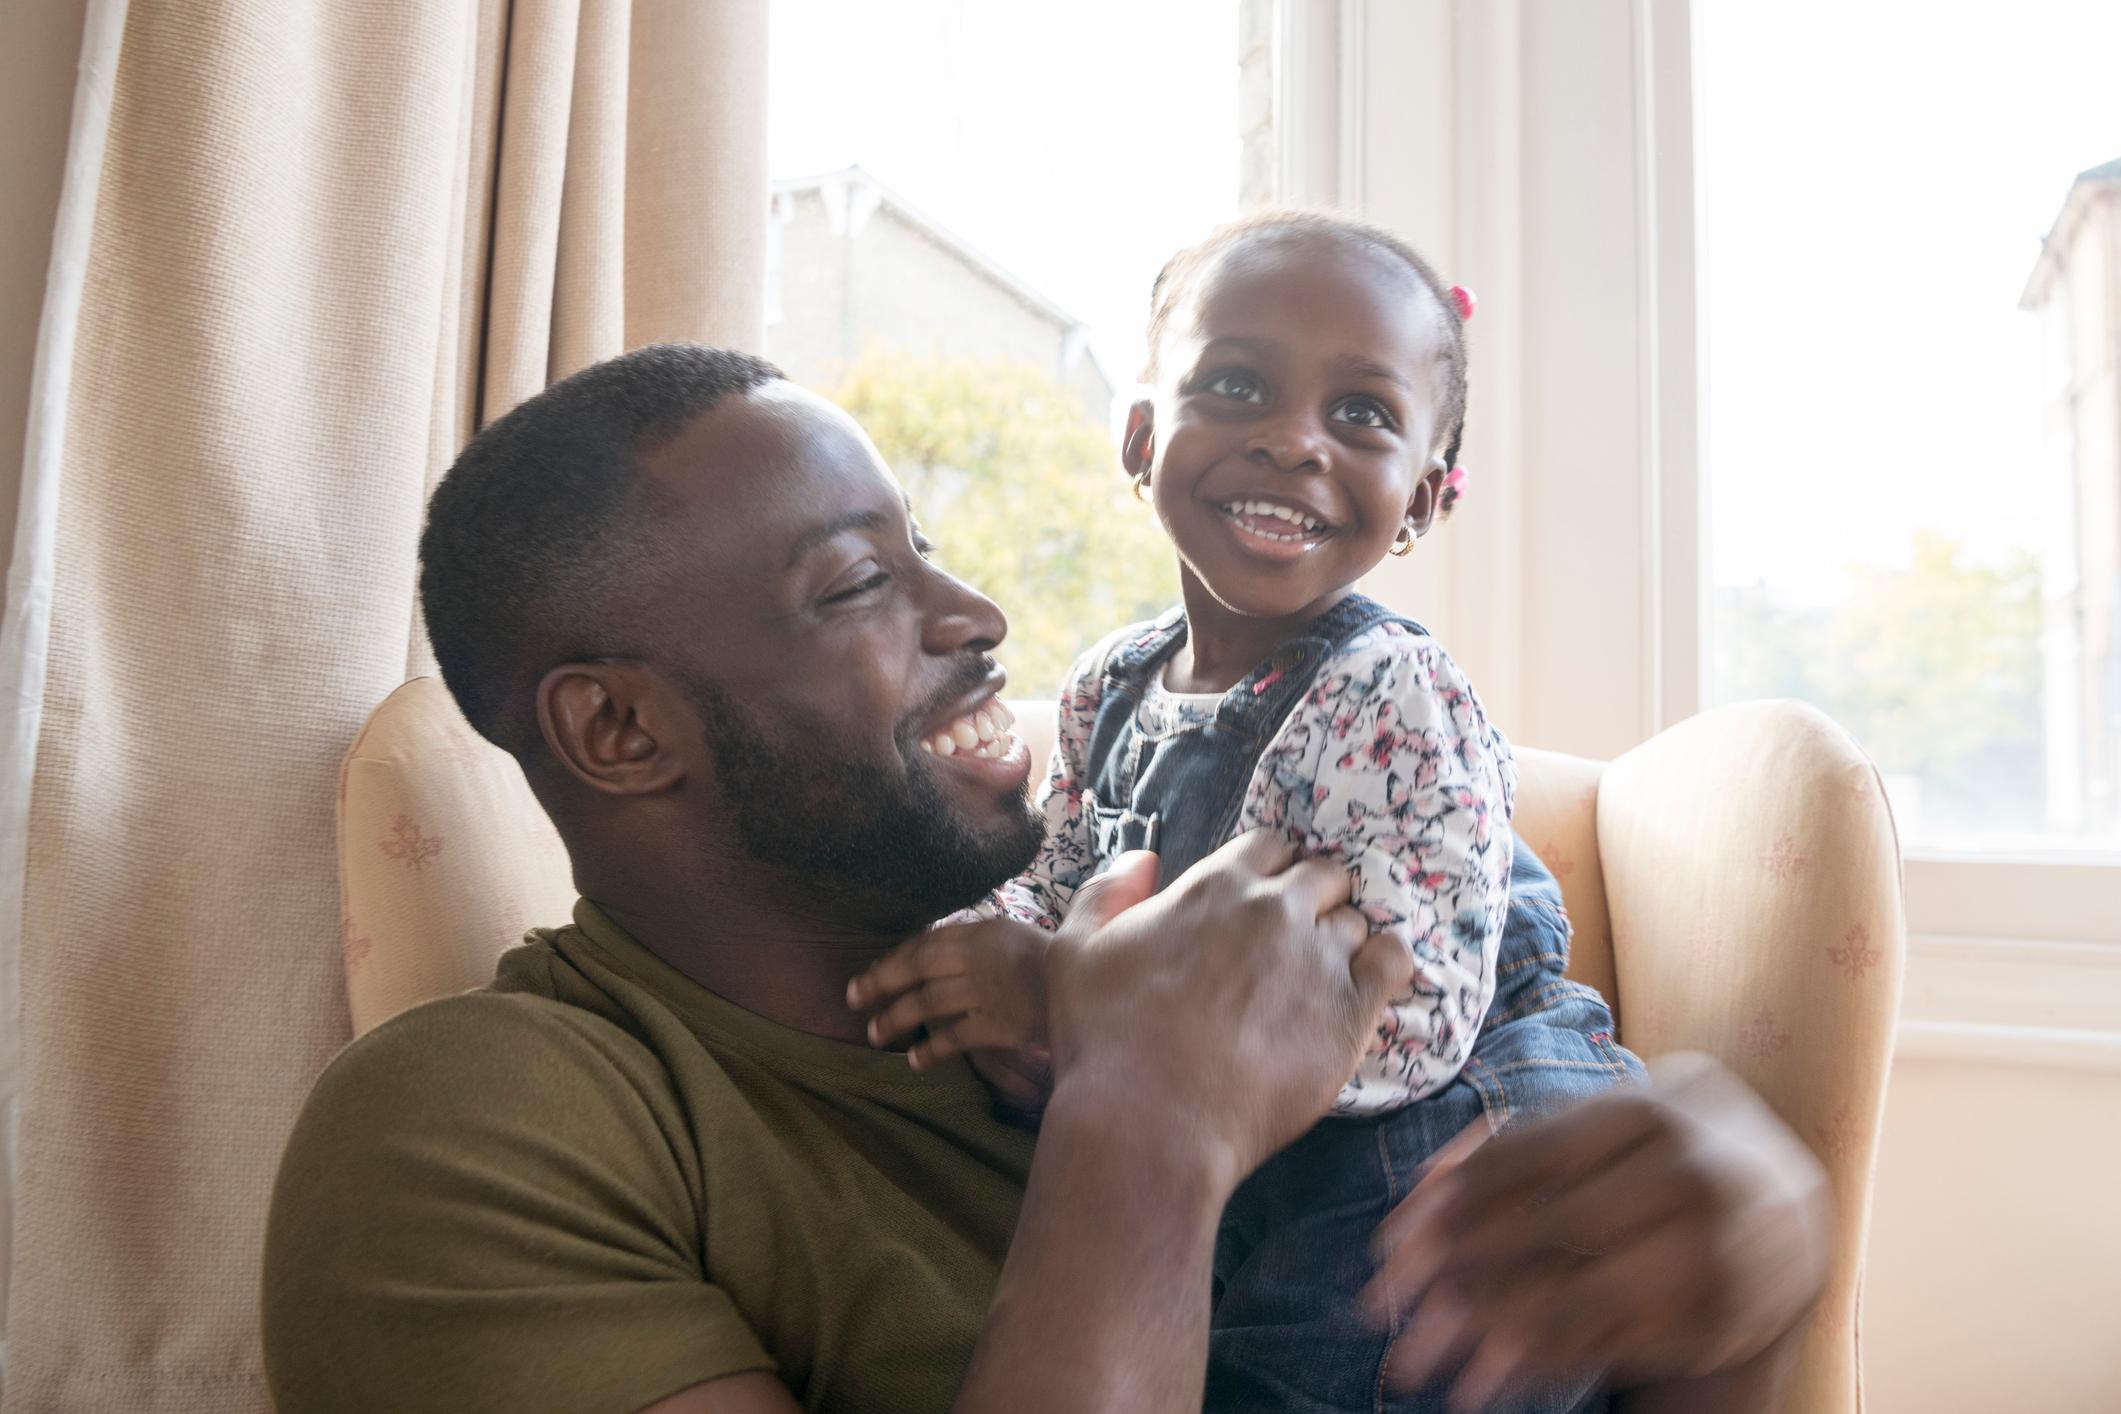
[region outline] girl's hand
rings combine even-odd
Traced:
[[[856,1011],[872,1013],[867,1032],[871,1044],[887,1048],[925,1031],[906,1053],[914,1070],[927,1069],[964,1052],[1005,1105],[1031,1113],[1041,1109],[1052,1086],[1046,1010],[1046,966],[1056,938],[1031,925],[1004,918],[943,926],[910,940],[854,978],[848,989],[848,1002]]]

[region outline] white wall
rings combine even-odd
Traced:
[[[1864,1362],[1870,1408],[1880,1414],[1991,1414],[1995,1411],[2088,1411],[2121,1409],[2121,1213],[2114,1198],[2121,1168],[2121,1071],[2052,1063],[1902,1055],[1893,1068],[1876,1189],[1864,1304]]]

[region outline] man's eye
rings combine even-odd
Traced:
[[[1264,392],[1262,383],[1251,374],[1239,371],[1226,371],[1215,375],[1202,385],[1205,391],[1221,396],[1251,403],[1264,402]]]
[[[915,536],[913,543],[913,548],[922,558],[932,561],[939,559],[939,551],[937,546],[924,536]]]
[[[878,567],[852,585],[826,593],[821,602],[828,605],[852,600],[876,591],[889,582],[890,575]]]
[[[1334,409],[1334,417],[1352,425],[1369,428],[1391,428],[1394,424],[1391,416],[1380,403],[1371,398],[1361,397],[1346,400]]]

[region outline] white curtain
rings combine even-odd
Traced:
[[[0,661],[0,1094],[20,1117],[5,1169],[12,1210],[7,1411],[264,1411],[255,1320],[258,1251],[271,1180],[288,1126],[315,1075],[346,1035],[333,846],[335,766],[367,710],[424,657],[414,617],[414,546],[426,492],[474,426],[581,364],[660,337],[757,345],[761,304],[765,0],[470,0],[379,7],[261,0],[90,0],[80,88],[48,283]]]

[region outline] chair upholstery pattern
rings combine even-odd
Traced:
[[[492,979],[497,958],[532,926],[567,921],[575,898],[567,853],[512,757],[476,735],[439,679],[420,676],[399,687],[373,713],[341,763],[338,816],[342,946],[353,1030],[357,1036],[417,1002],[481,986]]]
[[[1516,828],[1557,874],[1574,928],[1571,973],[1611,999],[1623,1041],[1648,1058],[1683,1048],[1711,1053],[1751,1083],[1822,1160],[1838,1202],[1830,1284],[1812,1317],[1788,1409],[1814,1414],[1860,1411],[1859,1292],[1870,1188],[1905,949],[1897,841],[1878,774],[1847,734],[1818,712],[1789,702],[1721,707],[1674,727],[1609,764],[1521,748]],[[357,1035],[420,1000],[481,986],[527,925],[565,921],[574,899],[565,851],[512,759],[473,733],[436,678],[409,681],[378,707],[347,755],[341,779],[339,838],[348,998]],[[1053,703],[1012,702],[1035,762],[1048,760],[1055,732]]]

